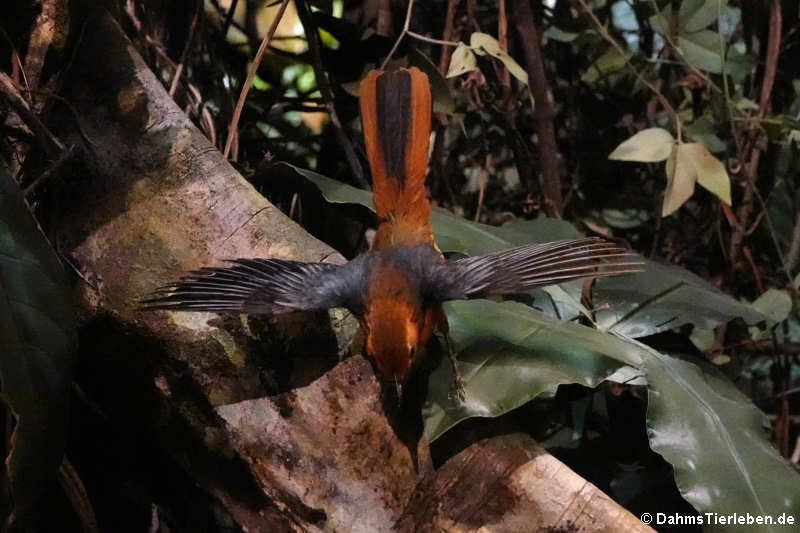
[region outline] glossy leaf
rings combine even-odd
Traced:
[[[0,375],[4,400],[16,419],[9,456],[5,460],[17,517],[32,511],[38,498],[55,478],[64,451],[68,402],[70,390],[73,346],[75,338],[75,324],[61,267],[47,241],[38,228],[25,203],[21,192],[8,173],[0,172],[0,347]]]
[[[645,371],[649,385],[647,417],[648,432],[651,448],[673,465],[676,483],[683,497],[701,513],[711,512],[723,515],[731,514],[779,517],[783,512],[796,517],[800,516],[800,476],[771,444],[768,437],[769,423],[765,415],[722,374],[710,366],[702,366],[657,352],[642,345]],[[741,525],[722,524],[711,522],[703,525],[703,532],[773,532],[788,531],[787,526]]]
[[[638,132],[627,140],[622,142],[609,156],[609,159],[618,160],[640,162],[658,162],[663,161],[669,158],[675,144],[675,140],[669,132],[661,128],[649,128]]]
[[[651,335],[672,329],[688,323],[710,329],[738,317],[752,325],[769,319],[750,305],[736,300],[687,270],[645,259],[644,272],[615,278],[601,278],[596,281],[593,292],[593,301],[597,311],[595,320],[602,329],[634,338]]]
[[[423,411],[426,435],[431,441],[460,421],[474,416],[495,417],[513,409],[542,394],[554,394],[559,384],[578,383],[592,387],[622,367],[641,364],[637,349],[612,336],[575,323],[555,320],[516,302],[495,303],[483,300],[448,302],[445,307],[455,348],[458,354],[458,366],[465,384],[466,402],[460,402],[451,398],[452,376],[449,364],[442,364],[430,375],[428,395]]]

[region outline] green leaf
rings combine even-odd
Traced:
[[[641,209],[632,208],[620,209],[615,209],[607,208],[600,211],[600,217],[605,223],[614,228],[623,229],[629,229],[640,226],[651,218],[648,211]]]
[[[768,438],[768,422],[765,415],[727,379],[718,371],[708,365],[701,366],[659,353],[642,345],[644,355],[644,367],[649,385],[647,416],[648,434],[651,448],[673,465],[676,483],[683,497],[701,513],[768,515],[775,519],[783,513],[800,517],[800,477],[772,446]],[[725,525],[712,522],[703,525],[703,532],[771,532],[788,531],[787,526]]]
[[[609,155],[609,159],[640,162],[659,162],[667,159],[672,152],[675,142],[672,136],[668,131],[661,128],[648,128],[637,133],[622,143]]]
[[[716,126],[711,118],[704,114],[689,125],[684,127],[684,133],[688,138],[701,143],[711,152],[717,153],[725,151],[728,146],[716,135]]]
[[[408,61],[409,66],[416,66],[427,75],[430,83],[432,99],[433,99],[433,111],[444,113],[451,115],[455,112],[455,103],[453,99],[447,82],[439,71],[438,66],[433,63],[427,56],[414,47],[409,48]]]
[[[452,54],[446,77],[447,78],[455,77],[474,70],[477,68],[477,62],[474,52],[464,43],[459,43],[456,49]]]
[[[713,329],[700,328],[695,326],[690,335],[690,339],[697,349],[703,352],[709,351],[713,346],[715,339],[715,333]]]
[[[8,173],[0,171],[0,347],[0,378],[3,398],[16,420],[6,464],[16,515],[22,517],[34,510],[37,499],[54,480],[63,456],[71,381],[72,356],[75,338],[75,323],[61,267],[47,241],[38,228],[25,203],[21,192]]]
[[[653,30],[663,35],[668,35],[672,18],[672,5],[668,2],[660,11],[649,18],[650,25]]]
[[[753,302],[753,307],[758,311],[766,316],[775,323],[781,322],[787,318],[792,309],[792,299],[788,292],[784,290],[768,289]]]
[[[526,85],[528,84],[528,74],[508,53],[501,48],[497,40],[488,34],[478,32],[474,32],[470,37],[470,48],[481,56],[483,51],[501,61],[508,70],[510,74]]]
[[[612,46],[594,62],[582,75],[581,80],[586,83],[593,83],[605,76],[622,68],[629,60],[630,56],[622,53]]]
[[[468,221],[440,208],[433,208],[431,220],[437,245],[445,252],[455,252],[473,255],[494,252],[514,246],[534,242],[545,242],[555,240],[580,237],[580,233],[569,222],[553,219],[543,219],[522,222],[501,227],[496,227]],[[374,211],[372,196],[370,192],[347,185],[317,173],[281,161],[271,167],[278,170],[285,169],[301,176],[316,185],[327,201],[334,203],[357,203]]]
[[[727,205],[731,205],[731,200],[730,179],[723,163],[711,154],[702,144],[696,143],[685,144],[680,145],[679,149],[686,154],[696,170],[697,176],[697,183],[714,194]]]
[[[738,317],[752,325],[768,319],[749,304],[735,300],[703,279],[682,268],[645,259],[644,272],[620,277],[597,279],[593,292],[593,301],[596,311],[595,321],[601,329],[633,338],[647,336],[666,331],[691,323],[697,327],[710,329]]]
[[[622,367],[641,364],[637,348],[614,337],[575,323],[555,320],[516,302],[495,303],[483,300],[448,302],[445,307],[458,359],[458,367],[465,385],[466,402],[459,402],[451,398],[452,375],[449,364],[442,364],[430,375],[427,401],[423,408],[426,436],[432,441],[460,421],[474,416],[491,417],[498,416],[523,404],[541,394],[554,394],[559,384],[578,383],[592,387]]]
[[[680,33],[678,37],[677,44],[684,59],[689,63],[702,70],[717,74],[722,72],[722,60],[723,54],[720,47],[720,42],[719,35],[715,32],[708,30],[704,30],[692,33]]]
[[[676,210],[691,197],[694,192],[695,183],[697,178],[697,172],[691,160],[688,156],[688,152],[683,149],[684,144],[675,144],[666,165],[667,186],[662,209],[662,216],[667,216]]]
[[[543,34],[543,40],[546,44],[547,39],[551,39],[558,42],[569,43],[575,41],[582,33],[570,32],[562,30],[555,26],[550,26]]]
[[[679,11],[679,19],[682,32],[697,32],[704,29],[717,20],[718,13],[723,12],[727,4],[727,0],[682,0]]]

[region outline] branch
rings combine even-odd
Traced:
[[[442,38],[443,41],[451,41],[453,38],[455,12],[456,8],[460,2],[460,0],[448,0],[448,5],[446,13],[445,23]],[[439,68],[442,76],[446,75],[449,66],[451,55],[451,51],[449,47],[444,47],[441,52]]]
[[[536,104],[536,121],[541,171],[540,183],[546,211],[549,216],[561,218],[563,209],[563,202],[560,179],[561,158],[556,141],[553,120],[555,113],[552,94],[545,72],[539,41],[539,33],[534,22],[529,0],[511,0],[515,25],[521,41],[531,88]]]
[[[746,234],[744,230],[748,225],[754,208],[754,199],[756,195],[764,208],[763,201],[756,187],[757,176],[760,158],[764,148],[762,143],[759,139],[759,132],[754,130],[750,143],[750,157],[744,168],[746,181],[742,200],[736,214],[738,225],[734,227],[729,246],[729,254],[735,270]],[[782,25],[781,0],[772,0],[771,5],[769,31],[764,73],[762,80],[758,116],[758,120],[763,119],[768,109],[774,84],[776,71],[780,48]],[[776,251],[781,255],[779,246]]]
[[[30,107],[28,103],[17,90],[13,81],[7,74],[0,72],[0,94],[3,94],[19,116],[31,129],[35,134],[37,139],[48,157],[55,160],[66,150],[65,146],[42,122],[36,114]]]

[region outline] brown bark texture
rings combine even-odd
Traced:
[[[359,355],[342,359],[357,324],[343,311],[262,319],[201,313],[143,312],[136,300],[183,272],[237,257],[274,257],[316,261],[342,261],[341,257],[297,226],[249,185],[187,119],[108,13],[97,11],[87,21],[64,92],[81,124],[76,127],[72,113],[50,123],[70,143],[84,143],[83,162],[87,170],[64,180],[45,207],[60,250],[70,256],[84,279],[75,289],[80,308],[84,390],[113,418],[138,428],[177,461],[194,480],[217,501],[242,532],[309,531],[571,531],[572,524],[581,524],[581,531],[646,531],[645,526],[528,439],[511,435],[478,442],[433,471],[424,445],[405,444],[386,416],[380,387],[369,364]]]

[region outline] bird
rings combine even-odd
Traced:
[[[419,360],[435,329],[444,334],[455,378],[454,387],[463,398],[463,389],[442,303],[452,300],[502,297],[536,287],[582,278],[621,275],[640,271],[642,263],[634,254],[614,243],[593,237],[524,245],[484,255],[446,259],[436,244],[430,222],[431,206],[425,185],[431,126],[431,92],[427,75],[415,67],[387,71],[371,70],[360,83],[360,109],[366,154],[371,169],[377,226],[371,249],[344,264],[296,261],[273,258],[244,258],[228,260],[227,266],[203,267],[153,291],[142,303],[147,309],[269,315],[287,312],[346,308],[358,319],[364,335],[364,349],[378,376],[385,382],[394,383],[399,390]]]

